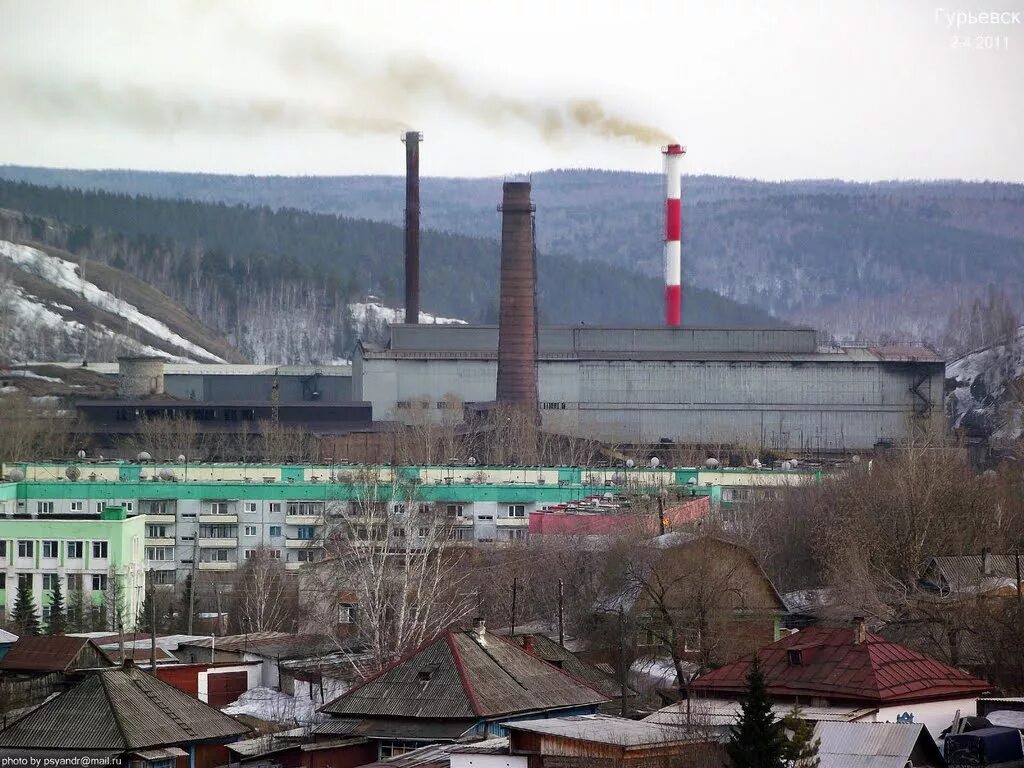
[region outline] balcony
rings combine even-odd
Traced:
[[[173,514],[147,514],[145,516],[147,523],[166,523],[173,524],[176,520],[176,516]]]
[[[197,564],[200,571],[228,571],[235,570],[239,564],[234,561],[218,561],[202,562],[202,561]]]
[[[288,538],[285,543],[286,548],[293,549],[322,548],[323,545],[321,539],[302,539]]]
[[[176,542],[175,537],[172,536],[168,537],[153,538],[149,537],[145,538],[145,546],[175,546]]]
[[[307,564],[304,562],[286,562],[285,567],[286,571],[298,571],[302,566]]]
[[[198,523],[217,524],[237,524],[238,520],[238,514],[213,514],[205,513],[198,516]]]
[[[511,528],[528,527],[529,523],[529,517],[499,517],[496,522],[499,528]]]
[[[197,538],[199,548],[217,548],[226,549],[237,548],[238,543],[237,537],[211,537],[207,538]]]
[[[322,525],[324,520],[322,515],[286,515],[286,524],[291,525]]]

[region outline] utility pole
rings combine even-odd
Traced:
[[[620,605],[619,612],[619,649],[620,671],[620,689],[621,699],[620,714],[624,719],[627,715],[627,674],[625,650],[625,622],[624,609]]]
[[[512,606],[511,629],[510,636],[515,637],[516,613],[517,591],[517,585],[518,581],[517,577],[514,576],[512,594]]]
[[[663,496],[659,494],[657,500],[658,517],[659,527],[659,535],[664,536],[665,534],[664,500]]]
[[[189,636],[193,634],[193,622],[195,611],[195,595],[196,585],[195,581],[196,575],[197,542],[198,528],[193,536],[193,546],[191,572],[189,583],[189,594],[188,599],[189,603],[188,632]]]
[[[564,647],[564,635],[563,612],[563,599],[564,595],[563,590],[563,579],[558,579],[558,620],[559,642],[560,646]]]
[[[156,663],[156,646],[157,624],[156,615],[157,617],[155,594],[154,570],[150,569],[150,580],[149,588],[150,596],[151,622],[151,672],[155,675]]]

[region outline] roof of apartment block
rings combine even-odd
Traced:
[[[465,719],[491,718],[519,713],[591,706],[606,702],[609,698],[578,679],[496,635],[485,632],[480,636],[470,631],[445,631],[424,645],[323,707],[322,712],[342,716]]]
[[[134,666],[127,666],[97,671],[69,690],[16,721],[0,733],[0,747],[90,750],[100,749],[127,750],[182,744],[213,739],[225,739],[248,732],[248,728],[234,719]]]
[[[855,642],[855,628],[809,627],[764,647],[757,652],[767,681],[769,694],[775,696],[815,696],[838,700],[880,704],[975,696],[989,689],[989,684],[962,671],[867,631],[862,642]],[[746,677],[753,656],[746,656],[699,677],[690,684],[692,688],[702,693],[715,695],[743,693],[747,688]]]

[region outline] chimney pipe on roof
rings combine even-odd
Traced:
[[[538,404],[537,361],[536,262],[533,215],[535,208],[531,200],[531,182],[505,182],[503,186],[502,219],[498,361],[496,396],[497,401],[536,411]]]
[[[405,216],[405,324],[418,324],[419,310],[420,205],[419,174],[419,144],[422,139],[422,134],[415,131],[406,132],[402,139],[406,146],[406,193]]]
[[[471,631],[474,638],[481,646],[486,646],[486,632],[485,619],[481,617],[476,617],[473,621],[473,625]]]
[[[857,616],[853,620],[853,644],[856,645],[863,644],[866,639],[866,625],[864,617]]]
[[[528,634],[524,636],[523,645],[523,649],[529,653],[533,653],[534,649],[534,644],[532,635]]]

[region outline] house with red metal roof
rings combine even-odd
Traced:
[[[957,710],[974,712],[976,698],[990,689],[990,683],[865,630],[863,620],[857,620],[852,627],[809,627],[761,648],[757,653],[765,674],[769,695],[777,702],[794,702],[813,707],[854,705],[878,709],[874,719],[879,722],[907,722],[924,723],[935,737],[951,723]],[[690,684],[694,697],[736,700],[747,690],[746,678],[753,656],[748,655],[698,677]]]

